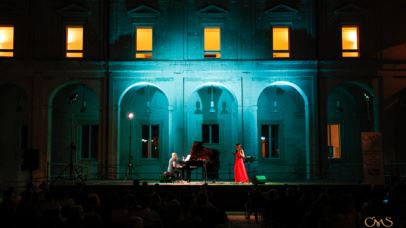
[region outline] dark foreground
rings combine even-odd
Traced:
[[[234,214],[242,215],[256,227],[307,227],[311,228],[324,227],[378,227],[376,223],[380,222],[380,227],[404,227],[406,215],[406,199],[404,186],[400,185],[372,187],[364,185],[309,183],[268,183],[264,185],[238,184],[227,182],[208,183],[198,182],[186,183],[182,182],[171,183],[137,182],[122,182],[89,182],[85,184],[70,184],[66,183],[48,186],[44,184],[38,187],[30,185],[20,193],[10,188],[3,191],[0,212],[0,227],[236,227],[233,219],[242,217]]]

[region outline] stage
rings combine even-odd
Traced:
[[[251,182],[245,183],[237,183],[233,181],[218,181],[214,182],[210,181],[192,181],[188,182],[182,180],[170,182],[163,182],[156,180],[138,180],[141,186],[145,182],[149,186],[153,185],[172,186],[200,186],[204,185],[213,186],[219,186],[242,187],[252,186],[255,185]],[[308,181],[286,182],[277,182],[267,181],[263,183],[257,184],[260,186],[275,186],[273,187],[282,186],[361,186],[365,185],[352,182],[324,181]],[[82,182],[85,186],[131,186],[134,184],[134,180],[86,180]],[[80,181],[60,180],[53,183],[51,185],[62,186],[67,186],[76,185]]]

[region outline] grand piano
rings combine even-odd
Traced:
[[[220,164],[219,159],[219,150],[204,147],[202,142],[197,141],[193,143],[191,150],[189,154],[190,155],[190,159],[186,161],[179,161],[178,164],[180,165],[180,169],[182,173],[182,178],[190,182],[191,175],[191,171],[196,169],[200,167],[202,168],[202,178],[206,183],[208,179],[215,181],[217,180],[219,176],[219,168]]]

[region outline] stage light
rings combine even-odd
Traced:
[[[255,184],[264,184],[268,181],[267,180],[266,176],[262,175],[257,175],[252,178],[252,183]]]
[[[132,120],[134,117],[134,113],[130,112],[129,112],[127,116],[129,120],[129,144],[128,159],[126,175],[126,178],[127,180],[132,178],[132,171],[133,167],[132,162]]]
[[[131,111],[130,114],[129,112],[127,116],[129,120],[132,120],[134,117],[134,115]]]

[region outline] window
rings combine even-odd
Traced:
[[[334,124],[328,124],[328,130],[327,128],[328,136],[328,157],[334,159],[341,158],[341,143],[340,128],[340,124],[336,123],[332,123]]]
[[[141,142],[142,146],[142,158],[158,158],[159,156],[159,125],[142,125],[142,138]]]
[[[359,32],[358,26],[342,26],[342,57],[359,57]]]
[[[221,31],[219,27],[208,27],[204,28],[204,57],[207,58],[220,58],[221,56],[220,52],[221,48]]]
[[[218,144],[219,142],[219,125],[217,124],[202,124],[202,141],[203,143]]]
[[[97,158],[98,146],[98,140],[99,126],[97,125],[82,125],[81,134],[81,158],[84,159],[95,159]]]
[[[70,25],[66,26],[66,57],[69,58],[82,58],[83,56],[83,33],[84,31],[83,26],[77,25],[71,26],[73,25]]]
[[[277,26],[279,27],[274,27],[272,28],[273,40],[273,58],[289,58],[290,56],[290,44],[289,27],[281,27]]]
[[[0,57],[13,57],[14,55],[14,26],[0,26]]]
[[[136,30],[136,52],[135,57],[138,58],[152,58],[153,42],[153,28],[151,27],[137,27]]]
[[[273,124],[269,125],[262,125],[261,128],[261,148],[262,158],[278,158],[280,157],[279,138],[279,125],[277,124]]]

